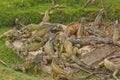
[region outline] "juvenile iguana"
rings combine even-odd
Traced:
[[[24,26],[17,17],[14,22],[14,25],[15,29],[20,29]]]
[[[103,66],[107,69],[113,72],[112,76],[114,77],[112,78],[116,78],[114,79],[119,80],[117,76],[115,76],[119,73],[120,75],[120,62],[114,62],[110,60],[117,58],[120,58],[120,55],[114,55],[116,56],[111,56],[104,59],[103,62],[100,63],[99,66]]]
[[[105,12],[105,10],[103,9],[101,9],[98,14],[97,17],[96,16],[94,23],[93,21],[93,26],[95,27],[99,27],[102,23],[103,25],[103,16]]]

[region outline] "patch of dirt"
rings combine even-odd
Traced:
[[[111,56],[109,55],[114,54],[117,48],[111,45],[101,44],[102,45],[97,45],[97,48],[94,50],[82,56],[82,62],[87,65],[92,67],[96,67],[94,66],[98,65],[98,63],[108,56]],[[118,47],[118,49],[119,49],[119,48]]]

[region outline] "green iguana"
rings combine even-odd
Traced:
[[[11,29],[7,31],[0,35],[0,39],[5,38],[7,38],[9,40],[13,40],[17,38],[20,38],[18,37],[22,34],[19,30]]]
[[[20,64],[16,64],[13,68],[14,70],[21,71],[25,73],[28,69],[33,68],[34,68],[34,74],[36,75],[37,74],[37,70],[41,68],[38,67],[40,67],[43,57],[43,53],[38,53],[35,58],[30,60],[24,61],[24,62]]]
[[[32,51],[39,50],[41,46],[40,43],[35,42],[33,43],[27,44],[17,50],[18,53],[22,55],[20,56],[27,56],[28,54],[28,52]]]

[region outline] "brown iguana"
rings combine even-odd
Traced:
[[[113,41],[118,41],[120,38],[120,30],[118,22],[118,20],[116,20],[114,28],[113,37],[112,36]]]
[[[81,20],[81,24],[80,22],[78,26],[77,37],[79,37],[84,36],[85,26],[85,20],[84,16]]]
[[[19,70],[23,72],[26,72],[27,69],[34,68],[34,74],[36,75],[37,74],[37,70],[38,70],[41,64],[41,62],[43,58],[43,53],[38,53],[34,59],[29,60],[25,61],[21,64],[16,64],[13,68],[13,69],[18,71]]]
[[[86,33],[87,31],[89,35],[94,35],[100,37],[106,37],[107,35],[105,31],[103,30],[101,30],[91,26],[92,27],[86,27],[85,29]]]
[[[64,30],[64,31],[68,36],[75,35],[76,35],[77,31],[78,31],[78,27],[79,23],[77,22],[73,22],[69,24],[68,24]]]
[[[99,68],[101,66],[103,66],[107,69],[113,72],[113,76],[112,74],[113,78],[115,78],[116,80],[120,80],[115,76],[120,72],[120,62],[114,62],[110,60],[117,58],[120,58],[120,55],[113,55],[115,56],[111,56],[104,59],[104,61],[99,64]]]
[[[14,22],[14,25],[15,29],[20,29],[24,26],[17,17]]]

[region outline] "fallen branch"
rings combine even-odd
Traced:
[[[84,8],[86,8],[87,7],[89,3],[91,3],[92,0],[87,0],[83,7]]]
[[[65,63],[65,67],[66,65],[72,67],[70,68],[75,68],[83,71],[87,73],[88,73],[88,75],[84,77],[77,79],[78,80],[84,79],[88,78],[93,75],[97,77],[102,78],[99,74],[103,74],[104,73],[97,72],[93,72],[87,69],[82,67],[77,64],[69,64]]]
[[[2,60],[0,60],[0,63],[4,65],[6,67],[10,67]]]
[[[52,12],[50,11],[53,10],[57,8],[67,8],[64,6],[56,5],[51,7],[45,11],[44,16],[42,20],[42,23],[47,22],[51,21],[50,20],[50,16],[48,15]]]
[[[101,78],[103,78],[98,75],[101,74],[105,74],[101,72],[94,72],[92,73],[87,75],[87,76],[79,78],[80,80],[83,79],[87,79],[92,76],[93,76],[93,75],[98,77]]]

